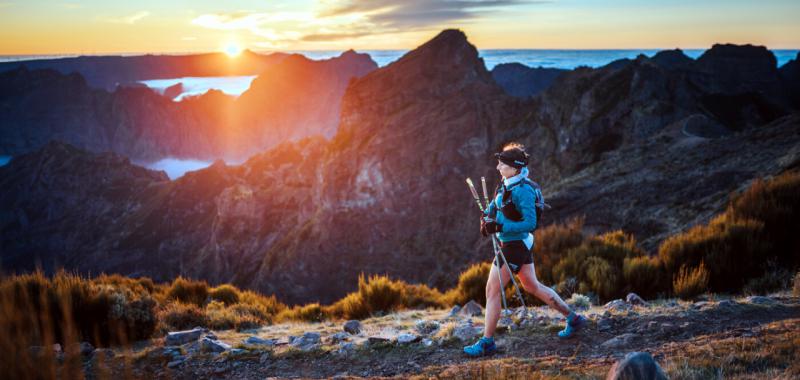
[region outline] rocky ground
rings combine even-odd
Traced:
[[[249,379],[264,378],[410,378],[603,378],[615,362],[634,351],[651,353],[670,378],[789,378],[800,376],[800,366],[796,361],[800,338],[800,300],[783,292],[769,296],[731,297],[708,296],[699,301],[660,300],[642,304],[633,299],[612,301],[605,305],[583,308],[592,323],[576,337],[560,341],[555,334],[563,325],[563,319],[545,306],[513,309],[502,319],[498,338],[499,352],[491,357],[472,360],[462,354],[460,347],[475,340],[482,330],[482,310],[475,303],[456,310],[405,311],[361,321],[279,324],[242,332],[197,330],[137,344],[127,349],[87,349],[80,369],[90,378],[173,378],[186,379],[209,378]],[[66,371],[67,364],[61,364],[60,371]]]

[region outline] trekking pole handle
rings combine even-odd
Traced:
[[[471,178],[466,178],[466,182],[481,212],[484,212],[484,208],[480,201],[480,199],[477,191]]]
[[[485,202],[487,208],[489,207],[490,201],[489,202],[487,187],[485,177],[482,176],[481,179],[483,193],[484,199],[484,204]]]

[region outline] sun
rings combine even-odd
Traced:
[[[230,42],[225,45],[225,46],[223,50],[225,54],[232,58],[239,56],[242,51],[241,47],[235,42]]]

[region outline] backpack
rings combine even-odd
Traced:
[[[502,197],[500,210],[506,218],[512,221],[522,221],[522,215],[513,203],[511,193],[513,189],[524,184],[530,185],[534,192],[536,219],[536,226],[534,230],[538,229],[541,224],[543,212],[545,208],[551,208],[545,202],[541,191],[541,187],[535,182],[525,177],[524,179],[512,185],[505,190]],[[503,185],[502,182],[495,191],[495,198],[496,200],[497,193]]]

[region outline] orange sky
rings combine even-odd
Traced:
[[[605,1],[583,0],[561,1],[525,1],[509,0],[481,1],[409,0],[401,2],[383,0],[361,1],[328,0],[276,1],[160,1],[142,0],[134,2],[84,1],[0,1],[0,55],[35,54],[80,54],[219,51],[230,45],[257,51],[283,50],[412,49],[445,28],[459,28],[465,31],[472,42],[480,49],[505,48],[596,49],[601,48],[709,48],[714,42],[755,43],[774,49],[800,48],[800,1],[769,0],[756,2],[735,0],[696,1]]]

